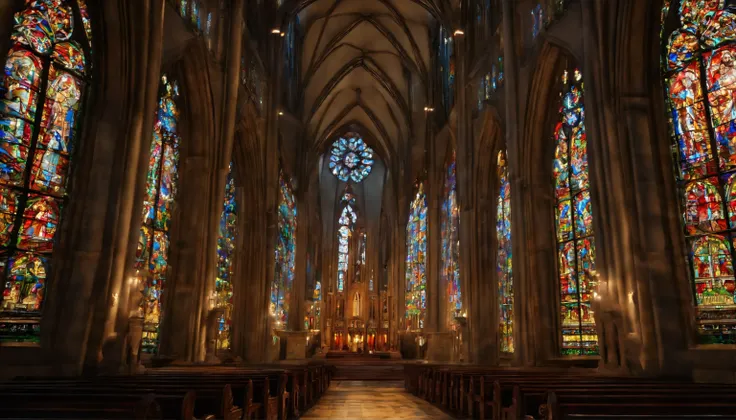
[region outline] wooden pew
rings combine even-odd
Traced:
[[[649,418],[681,417],[686,414],[693,416],[713,415],[717,418],[736,418],[736,387],[717,384],[695,384],[689,382],[631,378],[602,377],[583,372],[552,370],[528,370],[475,367],[471,366],[433,365],[413,366],[407,365],[405,380],[407,389],[415,389],[424,399],[446,405],[444,393],[449,393],[449,408],[456,414],[506,420],[539,417],[547,419],[552,414],[555,420],[563,418],[610,419],[622,416],[639,415]],[[554,391],[555,400],[559,404],[552,406],[558,412],[547,410],[550,391]],[[682,407],[695,407],[687,411]],[[438,388],[442,397],[438,398]],[[729,414],[733,417],[722,417]]]
[[[731,399],[711,400],[704,400],[699,396],[672,395],[667,393],[630,395],[607,394],[601,395],[578,394],[559,395],[555,392],[550,392],[543,413],[543,420],[556,420],[572,418],[580,419],[633,418],[662,418],[671,419],[686,418],[731,419],[736,418],[736,402],[731,394]]]

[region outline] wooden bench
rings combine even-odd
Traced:
[[[405,365],[405,387],[429,401],[449,409],[456,415],[506,420],[527,418],[559,419],[574,418],[597,419],[608,419],[641,416],[645,418],[702,418],[736,418],[736,387],[727,385],[696,384],[692,382],[621,377],[604,377],[585,372],[554,370],[486,368],[482,367],[427,364],[419,366]]]

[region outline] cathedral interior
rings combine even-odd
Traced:
[[[559,419],[736,417],[736,0],[1,0],[0,49],[5,56],[0,99],[0,418],[169,419],[404,418]]]

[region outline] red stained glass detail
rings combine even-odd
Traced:
[[[51,252],[53,248],[53,242],[59,221],[60,209],[60,203],[56,200],[50,197],[33,194],[28,197],[23,217],[22,225],[19,233],[17,247],[21,249],[42,252]]]
[[[0,85],[0,94],[2,98],[0,105],[0,113],[10,116],[14,116],[33,121],[35,117],[39,89],[41,78],[42,64],[40,59],[30,52],[15,46],[9,53],[5,63],[4,76]]]
[[[693,234],[704,232],[715,232],[726,229],[726,222],[720,195],[716,186],[718,182],[716,178],[711,178],[706,180],[693,182],[689,183],[686,188],[686,198],[684,219],[688,233]]]

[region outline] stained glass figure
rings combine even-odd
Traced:
[[[455,318],[460,316],[462,309],[462,297],[460,283],[459,258],[459,210],[457,198],[456,165],[455,152],[453,151],[446,166],[444,189],[444,200],[442,204],[440,216],[441,220],[441,262],[442,266],[441,271],[442,283],[445,288],[445,297],[447,301],[447,309],[446,320],[448,327],[453,328],[456,324]]]
[[[733,235],[736,230],[736,198],[733,194],[733,181],[736,170],[736,113],[733,99],[736,95],[736,15],[726,1],[667,0],[662,8],[662,68],[670,114],[671,133],[677,152],[674,156],[676,165],[683,226],[686,237],[694,299],[699,344],[736,344],[736,282],[733,271]]]
[[[161,298],[167,277],[169,240],[171,220],[175,205],[178,183],[179,147],[180,139],[178,134],[179,110],[176,103],[179,94],[178,85],[164,74],[161,79],[161,90],[149,158],[149,166],[143,204],[142,221],[135,265],[138,275],[143,277],[139,312],[144,318],[142,348],[144,352],[153,353],[157,351],[159,329],[162,311]]]
[[[499,184],[499,193],[497,201],[497,216],[496,223],[497,245],[497,268],[498,290],[500,348],[502,353],[514,353],[514,347],[514,300],[511,229],[511,207],[510,186],[507,162],[505,153],[502,149],[498,154],[497,161],[497,169]]]
[[[215,282],[216,307],[225,309],[220,319],[218,325],[217,349],[229,349],[231,345],[230,333],[231,329],[233,304],[232,300],[233,294],[232,278],[234,269],[233,265],[237,232],[238,212],[235,190],[235,186],[231,162],[226,184],[223,209],[220,221],[217,248],[217,276]]]
[[[410,331],[418,331],[423,329],[426,311],[426,263],[427,241],[427,207],[426,196],[423,190],[423,182],[417,186],[417,192],[411,204],[407,226],[407,234],[406,243],[407,247],[406,268],[405,309],[406,329]]]
[[[271,287],[269,312],[274,322],[274,327],[278,329],[287,328],[291,299],[291,290],[293,282],[295,269],[296,246],[297,212],[296,201],[291,188],[282,171],[279,178],[280,192],[278,211],[278,233],[275,254],[275,272]]]
[[[341,199],[342,210],[338,221],[338,259],[337,288],[338,292],[343,292],[348,274],[349,261],[350,259],[349,247],[357,219],[357,215],[355,211],[355,197],[349,189],[343,195]]]
[[[579,69],[570,71],[563,71],[559,121],[555,127],[554,136],[556,147],[553,169],[556,203],[556,227],[558,247],[558,267],[560,294],[561,350],[563,355],[598,355],[598,340],[594,314],[591,308],[591,299],[599,284],[595,267],[595,253],[592,209],[590,198],[582,75]]]
[[[71,155],[77,139],[78,122],[88,78],[88,56],[90,52],[91,28],[85,2],[80,1],[75,8],[72,0],[36,0],[26,2],[25,8],[15,14],[10,47],[0,79],[0,268],[4,277],[3,295],[0,304],[0,342],[38,342],[40,321],[45,300],[47,275],[65,200],[72,163]]]
[[[366,145],[360,136],[354,133],[348,133],[337,140],[333,143],[330,155],[329,167],[334,175],[341,181],[346,182],[351,179],[354,183],[359,183],[370,174],[374,162],[372,148]]]

